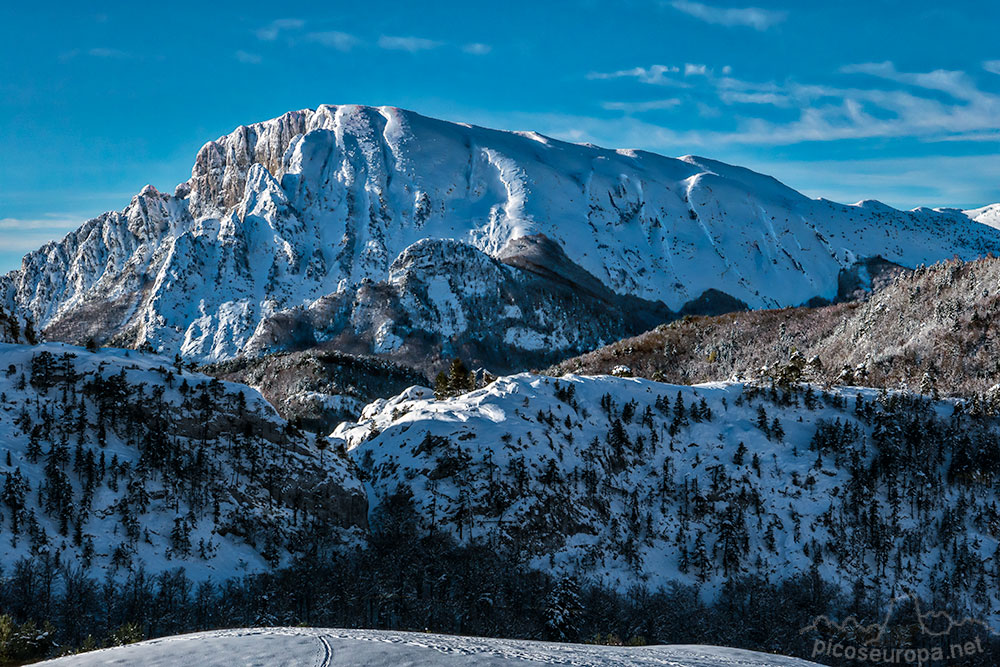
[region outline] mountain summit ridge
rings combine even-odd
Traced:
[[[392,264],[407,248],[424,239],[456,239],[497,260],[515,239],[540,235],[558,245],[570,262],[617,294],[661,303],[676,313],[713,290],[751,308],[779,307],[836,298],[840,273],[873,256],[909,267],[956,256],[967,259],[1000,250],[1000,233],[958,211],[897,211],[881,204],[850,206],[810,199],[766,175],[701,157],[670,158],[644,151],[607,149],[563,142],[533,133],[514,133],[437,120],[397,108],[323,105],[245,126],[201,147],[189,178],[170,195],[147,186],[120,212],[107,212],[24,258],[21,268],[0,278],[0,301],[14,304],[53,338],[81,342],[90,337],[211,362],[239,355],[271,316],[337,294],[348,295],[361,285],[389,281]],[[571,343],[580,348],[597,343],[581,337]]]

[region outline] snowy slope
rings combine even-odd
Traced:
[[[1000,249],[1000,234],[956,211],[897,211],[873,201],[851,206],[809,199],[763,174],[690,155],[678,160],[640,151],[607,149],[561,142],[533,133],[502,132],[436,120],[392,107],[323,106],[240,128],[200,149],[190,179],[169,196],[147,186],[123,211],[105,213],[59,241],[26,256],[21,269],[0,280],[0,292],[59,339],[81,341],[92,335],[136,347],[146,342],[159,351],[212,361],[238,354],[267,315],[372,281],[388,280],[393,261],[412,244],[427,238],[460,240],[497,259],[514,239],[539,233],[561,245],[568,259],[613,292],[661,302],[675,311],[714,288],[754,308],[802,304],[814,297],[833,298],[839,273],[860,258],[875,256],[910,266],[957,255],[966,259]],[[442,334],[456,322],[441,320]]]
[[[352,466],[337,450],[319,451],[325,440],[290,430],[269,404],[252,389],[181,370],[164,359],[120,350],[93,352],[58,344],[24,346],[0,344],[0,521],[0,563],[6,571],[21,557],[38,562],[57,555],[64,564],[88,566],[91,577],[143,568],[154,573],[183,566],[192,579],[233,577],[285,562],[309,539],[330,533],[333,539],[352,540],[365,525],[365,498]]]
[[[372,512],[390,497],[410,490],[424,525],[446,530],[461,539],[501,540],[527,551],[537,567],[592,578],[624,591],[637,582],[655,589],[672,581],[700,584],[711,592],[732,576],[751,573],[775,582],[816,567],[823,578],[848,590],[857,582],[887,594],[901,586],[927,596],[949,594],[1000,623],[1000,602],[992,585],[997,541],[997,490],[988,480],[999,471],[995,417],[953,419],[954,403],[932,403],[918,396],[845,388],[832,393],[772,392],[740,384],[677,386],[630,378],[566,376],[558,379],[523,374],[501,378],[485,389],[440,402],[421,387],[367,406],[358,424],[342,424],[332,436],[344,440],[362,472]],[[969,603],[977,586],[992,592]]]
[[[516,664],[555,664],[600,667],[637,667],[647,665],[669,665],[673,667],[805,667],[816,664],[799,659],[720,647],[688,646],[615,647],[384,631],[298,628],[262,628],[208,632],[164,638],[39,663],[56,667],[87,667],[111,664],[139,664],[149,667],[188,665],[229,667],[233,665],[283,665],[327,667],[364,665],[372,667],[469,665],[479,667]]]

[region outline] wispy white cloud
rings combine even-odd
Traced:
[[[258,29],[256,32],[258,39],[265,41],[273,41],[277,39],[282,32],[288,31],[301,30],[306,25],[304,20],[295,18],[276,19],[264,27]]]
[[[936,70],[924,73],[910,73],[898,71],[891,60],[877,63],[864,63],[845,66],[839,70],[843,73],[855,73],[864,74],[908,85],[926,89],[942,91],[960,99],[973,99],[978,96],[978,91],[965,72],[949,70]]]
[[[791,105],[791,99],[786,95],[770,92],[747,92],[735,90],[719,90],[719,99],[726,104],[745,104],[768,105],[779,107],[786,107]]]
[[[465,53],[476,55],[484,55],[489,54],[492,50],[492,46],[484,43],[468,43],[463,46],[462,49]]]
[[[98,47],[96,48],[92,48],[87,51],[87,55],[98,58],[121,59],[129,58],[130,54],[124,51],[118,49],[105,47]]]
[[[361,44],[361,40],[352,34],[340,31],[309,32],[305,37],[306,41],[315,43],[341,51],[346,52]]]
[[[445,43],[420,37],[406,36],[390,36],[382,35],[378,41],[378,46],[383,49],[390,50],[400,50],[413,53],[423,51],[435,49],[444,45]]]
[[[48,230],[51,229],[71,229],[79,226],[84,221],[80,219],[70,219],[59,217],[47,217],[30,219],[5,217],[7,218],[0,218],[0,231]]]
[[[989,72],[996,74],[1000,74],[1000,60],[989,60],[983,62],[982,65],[983,69]]]
[[[259,55],[242,50],[237,50],[234,55],[239,62],[246,64],[259,64],[263,61],[260,55]]]
[[[667,85],[681,87],[688,85],[668,75],[680,73],[680,68],[676,66],[654,65],[649,67],[637,67],[630,69],[620,70],[609,72],[591,72],[587,75],[587,79],[598,80],[625,78],[634,78],[643,83],[658,85]]]
[[[689,0],[674,0],[668,4],[675,9],[707,23],[729,27],[749,27],[759,31],[764,31],[784,21],[787,17],[787,12],[770,10],[753,7],[743,8],[723,8]]]
[[[671,109],[680,105],[682,101],[676,98],[665,99],[639,102],[627,102],[615,101],[602,103],[602,107],[607,110],[622,111],[628,113],[638,113],[657,110]]]
[[[672,76],[681,74],[685,77],[698,76],[707,76],[712,74],[712,69],[706,64],[686,63],[682,66],[674,65],[670,66],[659,64],[648,67],[638,67],[608,72],[591,72],[587,74],[587,79],[598,80],[603,80],[625,78],[634,78],[640,82],[648,84],[681,87],[688,87],[688,84],[679,79]],[[732,71],[727,65],[723,72]]]
[[[0,218],[0,246],[5,252],[26,253],[36,249],[48,242],[60,239],[84,223],[84,219],[53,214],[47,217],[26,219],[20,218]]]
[[[647,84],[680,86],[686,89],[683,99],[689,99],[704,117],[719,116],[719,105],[752,105],[799,109],[797,118],[777,120],[770,114],[733,115],[731,129],[691,130],[678,135],[678,139],[696,146],[764,144],[780,144],[857,139],[906,137],[928,142],[947,141],[989,141],[1000,128],[1000,94],[981,89],[966,72],[949,70],[918,72],[900,71],[892,62],[850,64],[839,70],[840,74],[852,77],[861,85],[847,87],[789,81],[781,83],[742,80],[730,75],[716,76],[710,67],[690,64],[685,65],[686,83],[677,78],[680,68],[661,65],[588,75],[592,80],[630,77]]]
[[[337,30],[315,30],[306,32],[307,22],[301,19],[287,18],[276,20],[254,31],[260,41],[272,42],[283,36],[287,37],[286,42],[291,46],[307,43],[316,44],[343,52],[348,52],[358,47],[371,46],[373,42],[348,32]],[[433,50],[448,46],[455,48],[472,55],[484,55],[492,52],[492,45],[476,42],[461,44],[453,44],[417,36],[404,36],[382,35],[374,42],[380,49],[413,53]]]

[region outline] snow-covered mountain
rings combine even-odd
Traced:
[[[139,664],[149,667],[172,667],[185,664],[207,667],[240,665],[343,667],[363,665],[367,667],[395,667],[399,665],[437,667],[443,665],[486,667],[510,665],[569,664],[585,667],[633,667],[670,665],[674,667],[807,667],[816,663],[794,658],[713,646],[675,646],[617,647],[429,634],[425,633],[307,628],[252,628],[199,633],[153,640],[132,645],[66,657],[42,663],[54,667],[86,667],[111,664]]]
[[[1000,228],[1000,203],[996,203],[976,209],[968,210],[964,212],[969,218],[983,224],[996,228]]]
[[[934,402],[918,395],[853,388],[824,392],[808,387],[780,390],[721,383],[687,387],[612,376],[552,378],[523,374],[501,378],[484,389],[446,400],[435,400],[428,389],[413,388],[395,398],[370,403],[357,424],[342,424],[332,436],[344,440],[367,485],[371,513],[409,496],[423,525],[451,533],[460,539],[514,545],[538,568],[585,577],[622,591],[636,584],[655,589],[673,582],[701,585],[711,598],[727,581],[746,575],[777,581],[814,571],[846,592],[862,590],[883,601],[905,590],[959,608],[974,609],[979,619],[1000,625],[1000,601],[993,583],[1000,577],[996,477],[1000,472],[997,420],[956,402]]]
[[[204,360],[218,360],[240,354],[270,316],[287,309],[356,300],[363,285],[398,289],[399,265],[428,238],[463,243],[485,268],[493,259],[568,285],[584,294],[604,291],[662,304],[673,311],[721,296],[754,308],[791,305],[837,296],[839,275],[861,259],[878,256],[907,267],[956,255],[966,259],[1000,249],[1000,233],[956,211],[898,211],[873,201],[850,206],[808,198],[764,175],[704,158],[668,158],[646,152],[570,144],[531,133],[502,132],[436,120],[391,107],[323,106],[240,128],[200,149],[190,179],[169,195],[146,186],[123,211],[105,213],[64,238],[26,256],[20,269],[0,279],[0,303],[13,302],[54,339],[83,342],[89,337]],[[419,269],[422,286],[412,303],[400,287],[398,316],[390,325],[382,313],[373,320],[349,306],[351,325],[373,351],[396,345],[400,320],[419,320],[412,330],[448,341],[461,326],[480,333],[494,322],[463,310],[470,293],[456,291],[452,265],[432,265]],[[504,327],[504,344],[514,351],[567,338],[567,350],[597,345],[590,330],[578,331],[572,326],[586,318],[586,309],[548,316],[563,320],[538,331],[513,293]],[[531,236],[551,240],[561,251],[539,263],[511,259],[511,244]],[[322,323],[309,322],[323,336],[334,337],[348,330]],[[476,280],[466,289],[483,289]]]
[[[32,346],[0,344],[0,440],[5,458],[0,458],[0,563],[8,573],[21,558],[82,568],[89,576],[145,570],[151,574],[183,566],[192,579],[223,579],[285,563],[321,534],[352,543],[366,527],[366,499],[351,462],[324,439],[292,429],[258,393],[248,388],[186,371],[161,358],[119,350],[92,352],[59,344]]]

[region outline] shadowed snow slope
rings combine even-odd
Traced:
[[[382,631],[294,628],[261,628],[200,633],[166,638],[49,661],[41,664],[70,667],[141,664],[147,667],[194,665],[205,667],[241,665],[284,665],[328,667],[339,665],[398,666],[474,665],[478,667],[515,664],[556,664],[584,666],[617,666],[670,665],[674,667],[805,667],[816,664],[804,660],[728,648],[699,646],[613,647]]]
[[[675,159],[639,151],[611,150],[556,141],[536,134],[504,132],[435,120],[392,107],[323,106],[240,128],[200,149],[190,178],[169,196],[148,185],[123,211],[104,213],[62,239],[25,256],[21,269],[0,278],[0,303],[14,303],[55,339],[80,343],[90,336],[127,346],[150,345],[157,351],[214,361],[238,355],[264,320],[277,311],[308,305],[326,295],[351,294],[365,281],[391,282],[393,262],[409,247],[423,239],[454,239],[496,260],[515,239],[542,234],[562,248],[568,262],[521,269],[582,276],[587,291],[599,283],[614,293],[662,303],[675,312],[714,289],[752,308],[794,305],[837,295],[839,274],[860,259],[877,256],[908,267],[957,255],[967,259],[1000,249],[1000,233],[956,210],[902,212],[870,200],[851,206],[810,199],[767,176],[693,155]],[[434,332],[446,339],[472,318],[453,312],[461,300],[433,266],[423,272],[431,300],[443,313]],[[534,344],[538,334],[511,326],[506,347]],[[378,346],[391,349],[399,334],[381,330],[381,321],[370,323]],[[469,326],[489,325],[479,318]]]

